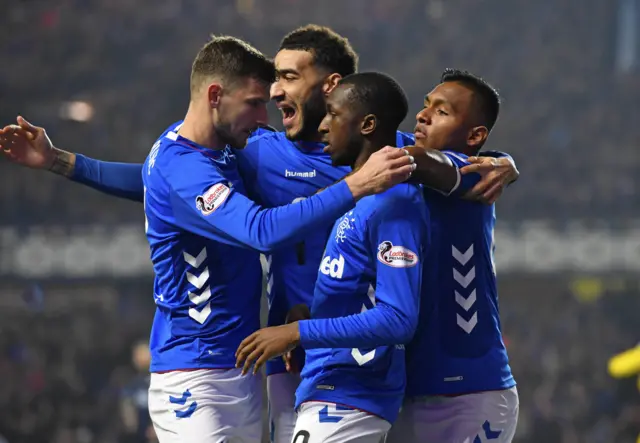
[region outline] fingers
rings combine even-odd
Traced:
[[[264,352],[257,360],[254,365],[254,367],[253,374],[256,375],[260,370],[263,366],[271,357],[268,353]]]
[[[256,347],[248,356],[246,359],[242,369],[242,375],[244,375],[248,373],[250,369],[253,364],[263,353],[263,349],[260,347]],[[254,375],[256,372],[255,367],[254,369]]]
[[[285,353],[282,357],[284,362],[286,371],[291,373],[293,369],[292,366],[293,366],[292,353],[291,351]]]
[[[491,172],[482,177],[480,181],[472,188],[468,195],[472,197],[478,197],[484,194],[495,185],[497,184],[501,185],[502,183],[501,175],[495,172],[491,173]]]
[[[15,150],[17,150],[20,146],[19,142],[23,143],[31,137],[31,135],[20,127],[16,125],[12,125],[1,129],[0,132],[0,149],[6,154],[16,154]],[[24,148],[24,144],[22,145]]]
[[[393,158],[394,159],[389,159],[389,169],[393,170],[405,166],[409,165],[413,165],[414,170],[416,166],[414,157],[409,155],[403,154],[402,156]],[[397,150],[398,151],[405,151],[403,150]]]
[[[460,173],[463,175],[471,173],[475,173],[486,174],[495,169],[496,169],[495,163],[490,161],[486,162],[481,160],[481,162],[468,165],[465,166],[460,169]]]
[[[236,368],[239,368],[244,365],[246,368],[246,362],[248,357],[257,347],[256,332],[243,340],[239,346],[235,354],[236,360]]]
[[[391,173],[391,180],[393,185],[401,183],[409,179],[417,166],[414,164],[411,164],[394,169]]]
[[[395,147],[387,146],[382,149],[383,150],[378,151],[385,155],[385,157],[390,159],[397,158],[408,154],[403,149],[399,149]]]
[[[38,134],[38,130],[39,128],[33,125],[21,116],[18,116],[17,119],[18,125],[25,130],[34,135],[34,136]]]
[[[258,332],[254,332],[243,340],[236,351],[235,356],[237,359],[240,355],[245,354],[246,356],[246,350],[245,348],[249,347],[254,342],[257,337]]]
[[[504,189],[503,184],[499,182],[495,184],[485,192],[484,192],[482,196],[484,201],[488,204],[492,204],[496,202],[501,195]]]

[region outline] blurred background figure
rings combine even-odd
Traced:
[[[152,442],[156,441],[155,433],[149,417],[148,406],[148,392],[150,380],[149,370],[150,360],[149,343],[146,341],[139,341],[132,347],[132,363],[137,373],[123,390],[121,395],[120,410],[121,418],[124,429],[123,443],[135,443]]]
[[[640,0],[510,0],[324,0],[320,3],[301,0],[33,0],[7,3],[1,15],[0,124],[13,123],[18,112],[44,128],[62,148],[106,160],[142,162],[160,131],[183,116],[187,98],[190,59],[212,32],[242,37],[272,55],[282,37],[296,27],[310,22],[327,25],[348,36],[361,57],[360,69],[385,71],[400,81],[410,98],[410,114],[401,129],[411,130],[424,98],[446,66],[471,70],[498,87],[504,100],[500,119],[485,148],[507,151],[515,157],[522,175],[497,204],[496,256],[503,327],[522,403],[517,443],[634,443],[640,433],[640,398],[635,377],[616,379],[607,374],[609,358],[636,345],[640,320],[640,58]],[[106,197],[60,178],[0,163],[2,182],[0,222],[0,435],[10,443],[111,443],[149,441],[139,410],[146,374],[131,359],[131,347],[147,339],[154,308],[151,270],[141,205]],[[273,107],[271,124],[279,128],[280,116]]]

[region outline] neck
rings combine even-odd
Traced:
[[[220,141],[215,128],[211,121],[207,110],[201,108],[195,103],[191,101],[183,123],[178,132],[179,135],[201,146],[214,150],[225,149]]]
[[[363,142],[362,148],[352,167],[353,171],[359,169],[368,159],[372,154],[380,150],[386,146],[396,146],[396,136],[395,132],[392,134],[386,134],[375,138],[367,139]]]

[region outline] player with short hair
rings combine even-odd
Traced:
[[[145,227],[155,274],[154,295],[156,310],[151,333],[151,377],[149,391],[149,411],[159,441],[217,442],[222,441],[261,443],[261,386],[259,377],[243,375],[236,369],[234,353],[242,339],[258,329],[262,280],[258,250],[266,252],[294,240],[302,240],[308,230],[324,229],[362,197],[380,191],[405,180],[413,169],[412,160],[405,152],[390,148],[373,158],[354,175],[303,202],[266,210],[247,198],[229,144],[241,146],[258,125],[265,122],[269,86],[275,77],[272,62],[250,45],[234,37],[216,36],[200,50],[193,64],[191,79],[191,99],[184,121],[170,126],[154,144],[142,169],[144,192]],[[9,154],[29,152],[24,145],[45,145],[40,151],[53,149],[44,131],[21,120],[22,126],[12,129],[11,144],[2,146]]]
[[[341,78],[356,71],[358,58],[348,40],[326,27],[308,24],[293,31],[284,37],[275,58],[276,80],[271,89],[271,97],[282,111],[285,132],[258,131],[249,141],[245,149],[236,151],[240,172],[248,194],[253,200],[267,207],[283,205],[309,196],[340,179],[348,172],[348,168],[332,166],[329,154],[323,152],[324,145],[317,128],[325,113],[325,98]],[[283,324],[291,307],[302,303],[311,305],[315,280],[329,229],[309,233],[304,242],[281,248],[266,256],[267,292],[269,300],[269,325]],[[141,180],[142,165],[102,162],[61,150],[30,152],[17,161],[32,167],[51,169],[76,181],[116,196],[142,201],[143,187]],[[267,363],[270,422],[273,437],[276,442],[289,443],[295,420],[293,409],[293,395],[299,381],[298,373],[287,373],[282,360],[277,359]],[[517,171],[508,157],[497,159],[485,158],[495,164],[481,164],[487,177],[470,192],[495,200],[503,188],[517,177]],[[457,188],[456,196],[472,189],[459,186],[459,170],[448,161],[434,152],[432,161],[425,166],[425,171],[415,171],[426,184],[447,193]],[[413,144],[413,135],[398,133],[397,146]]]
[[[306,360],[296,398],[298,414],[293,442],[317,443],[330,442],[380,442],[398,415],[405,388],[405,344],[411,339],[417,326],[422,275],[429,246],[429,214],[420,185],[404,183],[396,186],[383,194],[363,199],[334,224],[317,277],[310,319],[259,330],[242,342],[237,352],[238,365],[246,372],[255,361],[254,372],[266,361],[300,344],[306,349]],[[328,143],[326,149],[335,165],[347,165],[354,171],[375,152],[395,141],[397,128],[408,112],[406,96],[399,85],[389,76],[374,71],[344,77],[327,98],[326,115],[319,128]]]
[[[512,441],[517,425],[519,401],[502,336],[499,314],[494,253],[495,206],[457,199],[450,199],[428,189],[425,195],[431,211],[432,252],[437,259],[424,273],[422,302],[419,325],[413,340],[407,347],[407,382],[406,398],[398,420],[389,433],[387,443],[437,442],[470,443],[488,442],[507,443]],[[496,90],[481,78],[467,72],[449,69],[444,71],[440,83],[425,97],[424,108],[416,116],[415,136],[417,148],[440,150],[461,168],[468,164],[468,156],[475,156],[482,147],[499,117],[500,99]]]

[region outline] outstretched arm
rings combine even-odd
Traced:
[[[381,192],[407,179],[413,169],[412,159],[397,148],[375,152],[358,172],[321,193],[299,202],[266,210],[235,190],[202,155],[185,155],[172,159],[170,165],[156,165],[151,171],[159,174],[170,190],[169,200],[177,227],[194,234],[236,246],[252,248],[264,252],[268,252],[289,241],[299,241],[316,228],[327,227],[354,205],[356,201],[365,196]],[[148,184],[147,192],[153,194],[153,188]],[[148,202],[145,211],[151,209]]]
[[[28,122],[23,117],[17,117],[17,125],[10,125],[0,129],[0,147],[6,158],[15,163],[34,169],[49,170],[49,171],[113,196],[143,202],[143,186],[141,176],[142,164],[131,164],[100,161],[55,148],[48,137],[44,128],[35,126]]]

